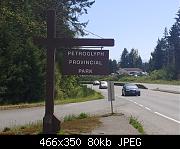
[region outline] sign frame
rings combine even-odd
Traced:
[[[63,62],[62,71],[63,75],[108,75],[109,73],[108,65],[109,63],[109,50],[97,50],[79,49],[65,49],[63,52]]]

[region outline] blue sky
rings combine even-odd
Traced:
[[[88,14],[84,15],[79,19],[82,21],[89,21],[88,26],[87,24],[86,30],[94,33],[104,38],[115,38],[115,47],[105,47],[104,49],[110,49],[110,58],[119,61],[122,52],[124,48],[127,48],[129,52],[133,48],[138,49],[141,58],[145,61],[149,60],[150,54],[154,49],[156,45],[158,37],[160,38],[163,36],[164,28],[167,27],[168,31],[175,21],[174,19],[178,10],[180,7],[180,0],[96,0],[92,7],[88,10]],[[84,38],[99,38],[90,34]]]

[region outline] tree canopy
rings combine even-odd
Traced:
[[[179,79],[180,77],[180,10],[179,10],[175,19],[175,23],[174,23],[168,33],[167,27],[166,29],[165,27],[164,35],[165,36],[160,39],[158,39],[157,45],[153,52],[151,53],[151,57],[149,61],[150,70],[152,71],[155,70],[165,69],[167,72],[172,74],[172,78],[170,79]]]
[[[34,36],[39,36],[46,37],[46,13],[47,9],[55,9],[57,14],[57,20],[56,24],[57,32],[57,37],[73,37],[80,34],[83,35],[85,34],[83,29],[87,24],[87,22],[79,22],[79,16],[87,13],[87,8],[90,8],[94,2],[90,0],[40,0],[36,1],[24,0],[8,0],[4,1],[1,1],[0,10],[0,66],[0,102],[9,102],[9,100],[14,103],[24,101],[28,102],[34,100],[40,99],[44,97],[44,93],[46,65],[46,54],[45,50],[40,47],[35,46],[32,41]],[[76,82],[73,77],[66,77],[64,78],[70,80],[76,85]],[[59,67],[56,68],[60,71]],[[57,79],[61,79],[61,75],[60,77]],[[58,87],[62,89],[62,86]]]
[[[136,49],[131,49],[130,54],[126,48],[124,48],[124,49],[121,56],[120,63],[120,67],[123,68],[142,68],[142,60],[139,54],[138,55],[138,50]]]

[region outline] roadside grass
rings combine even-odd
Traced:
[[[77,116],[73,114],[71,115],[69,115],[64,117],[64,121],[66,122],[67,121],[71,121],[77,119],[82,119],[90,117],[89,116],[89,115],[85,113],[81,113]]]
[[[180,80],[154,80],[152,79],[148,76],[142,76],[138,77],[130,76],[125,76],[121,78],[117,81],[126,82],[134,82],[138,83],[136,82],[140,83],[144,83],[157,84],[161,84],[176,85],[180,85]]]
[[[62,99],[58,99],[54,101],[55,105],[63,104],[74,103],[80,102],[84,102],[88,101],[93,100],[103,99],[104,98],[102,94],[98,92],[93,93],[95,94],[86,97],[72,98]],[[38,107],[43,106],[45,105],[44,101],[40,101],[42,102],[32,103],[24,103],[12,105],[11,104],[5,105],[0,105],[0,110],[4,110],[15,109],[25,108]]]
[[[129,125],[130,123],[134,128],[138,130],[138,132],[142,133],[140,134],[145,134],[145,133],[144,129],[142,125],[138,120],[137,118],[131,116],[129,121]]]
[[[61,130],[56,134],[61,135],[80,134],[85,133],[89,133],[96,127],[101,125],[100,118],[97,116],[91,116],[85,113],[81,113],[78,115],[69,115],[64,117],[64,121],[62,122],[61,123]],[[29,124],[21,126],[19,126],[11,128],[7,127],[3,129],[4,130],[0,132],[0,135],[33,135],[42,134],[42,121],[40,121],[38,122]]]
[[[27,124],[28,125],[16,126],[15,126],[11,128],[7,127],[3,129],[0,133],[0,135],[34,135],[41,134],[42,132],[42,121],[39,121],[39,122]]]
[[[62,128],[60,132],[57,134],[64,135],[79,134],[89,134],[92,130],[101,125],[101,123],[99,119],[99,117],[93,116],[94,117],[90,117],[79,119],[75,119],[70,121],[66,121],[62,123],[61,128]]]
[[[55,100],[55,104],[62,104],[73,103],[80,102],[84,102],[88,101],[93,100],[103,99],[104,97],[101,93],[97,92],[95,92],[95,94],[85,97],[74,98],[70,98],[61,100]]]

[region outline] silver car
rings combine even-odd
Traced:
[[[93,80],[93,85],[99,85],[101,83],[97,80],[95,80],[94,82]]]
[[[99,89],[107,89],[108,88],[108,84],[107,81],[100,81]]]

